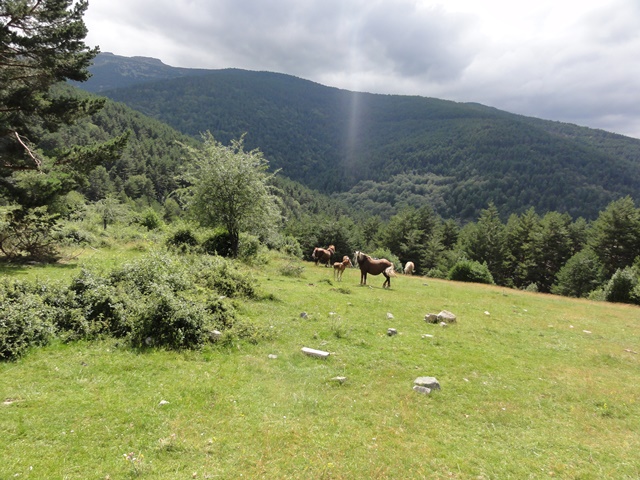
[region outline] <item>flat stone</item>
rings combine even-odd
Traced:
[[[419,386],[426,387],[430,389],[435,389],[440,390],[440,385],[438,381],[435,377],[430,377],[426,376],[428,377],[419,377],[414,380],[414,385]]]
[[[413,390],[419,393],[421,393],[427,395],[431,393],[431,389],[427,387],[422,386],[414,385]]]
[[[387,335],[390,336],[398,335],[396,334],[398,333],[397,330],[395,328],[389,328],[387,331]]]
[[[306,347],[303,347],[302,350],[303,353],[309,356],[326,359],[330,354],[331,353],[327,352],[310,348]]]

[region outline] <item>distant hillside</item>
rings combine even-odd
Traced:
[[[492,200],[504,215],[522,212],[533,205],[538,212],[557,211],[593,219],[610,202],[625,195],[640,199],[640,141],[607,132],[520,116],[477,104],[467,104],[414,96],[377,95],[339,90],[287,75],[229,69],[185,76],[182,68],[177,78],[162,80],[152,74],[146,78],[155,80],[102,93],[192,136],[209,129],[217,139],[225,143],[247,132],[246,145],[250,148],[260,148],[275,168],[281,168],[284,175],[322,192],[333,193],[357,208],[387,217],[403,205],[432,205],[445,219],[474,220],[480,210]],[[122,65],[137,65],[141,71],[150,63],[125,58]],[[96,67],[93,80],[101,83],[101,70]]]
[[[117,88],[121,88],[152,81],[163,80],[211,73],[210,70],[181,68],[168,66],[158,59],[146,57],[124,57],[115,55],[111,53],[100,53],[95,59],[91,69],[92,77],[84,83],[70,82],[74,85],[91,92],[96,93]]]

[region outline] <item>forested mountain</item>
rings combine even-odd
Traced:
[[[150,81],[102,93],[186,134],[196,136],[207,129],[223,144],[246,133],[246,148],[261,148],[273,168],[281,168],[284,175],[322,192],[334,194],[359,209],[389,217],[403,205],[420,206],[428,203],[444,218],[474,221],[491,200],[504,216],[534,207],[539,212],[556,211],[593,219],[609,202],[626,195],[640,200],[640,141],[603,131],[516,115],[477,104],[461,103],[414,96],[380,95],[345,91],[282,74],[225,69],[176,78]],[[100,79],[102,70],[95,68],[93,81],[104,84]],[[122,59],[132,69],[136,59]],[[114,63],[123,57],[111,56]]]

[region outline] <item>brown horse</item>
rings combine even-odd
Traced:
[[[325,263],[325,266],[328,267],[332,256],[335,252],[335,248],[332,244],[326,249],[316,247],[312,253],[312,257],[315,262],[316,267],[320,261],[320,263]]]
[[[393,263],[385,259],[376,260],[365,254],[359,251],[356,251],[354,257],[355,261],[359,265],[361,272],[361,278],[360,285],[366,285],[367,274],[377,275],[381,273],[385,276],[386,280],[383,284],[383,288],[388,287],[390,288],[390,277],[395,275]]]

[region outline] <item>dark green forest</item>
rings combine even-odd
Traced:
[[[442,217],[472,222],[491,201],[499,208],[504,220],[512,213],[522,213],[532,206],[539,212],[555,211],[593,220],[609,202],[628,195],[635,199],[640,188],[640,140],[578,126],[520,116],[477,104],[461,103],[421,97],[359,93],[336,89],[287,75],[239,70],[194,71],[192,76],[180,68],[179,78],[167,79],[166,71],[152,81],[148,75],[131,86],[131,77],[123,75],[125,87],[101,92],[187,135],[195,137],[208,130],[223,144],[246,133],[247,148],[261,148],[273,169],[280,169],[283,175],[320,192],[334,195],[358,209],[387,218],[407,206],[418,208],[428,204]],[[115,84],[113,68],[119,57],[110,56],[110,86]],[[133,70],[132,59],[127,59],[127,73]]]

